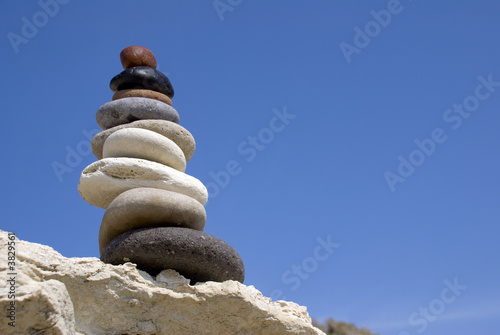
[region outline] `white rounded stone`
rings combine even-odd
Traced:
[[[139,120],[133,122],[117,126],[103,131],[97,134],[92,138],[91,143],[92,152],[93,152],[97,159],[102,159],[102,151],[105,140],[113,133],[121,129],[128,128],[137,128],[146,129],[155,132],[168,138],[175,142],[180,147],[184,154],[187,162],[190,160],[194,153],[196,146],[195,140],[190,132],[181,126],[173,122],[162,120]]]
[[[110,135],[106,140],[103,147],[103,158],[119,157],[140,158],[160,163],[171,167],[182,172],[186,170],[186,161],[183,151],[173,141],[168,138],[150,130],[135,128],[125,128],[117,131]]]
[[[140,187],[148,187],[167,190],[184,194],[193,198],[205,205],[208,200],[208,193],[206,188],[201,181],[191,176],[159,163],[140,159],[120,157],[121,158],[105,158],[91,164],[84,169],[81,175],[78,187],[79,192],[83,199],[92,205],[106,209],[108,206],[118,195],[127,190]]]

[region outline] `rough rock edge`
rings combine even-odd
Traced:
[[[280,301],[273,302],[252,286],[247,286],[235,281],[227,281],[222,283],[210,282],[190,286],[187,279],[172,270],[164,270],[155,278],[137,269],[132,263],[116,266],[106,264],[95,258],[65,258],[50,247],[16,239],[17,292],[16,296],[17,306],[16,323],[32,321],[28,314],[52,312],[57,327],[45,328],[44,334],[80,334],[89,335],[112,334],[250,334],[276,335],[285,334],[325,334],[313,326],[306,308],[292,302]],[[21,309],[23,296],[36,296],[37,287],[47,286],[48,281],[58,288],[59,295],[54,298],[60,300],[51,311],[31,311]],[[14,334],[12,328],[7,325],[8,319],[2,314],[0,328],[1,334]],[[7,255],[7,233],[0,230],[1,255]],[[10,302],[7,297],[7,289],[0,291],[0,307],[3,311]],[[0,271],[6,274],[7,262],[5,256],[0,258]],[[71,300],[64,302],[59,299],[64,296],[63,284]],[[54,285],[56,280],[63,285]],[[61,329],[61,325],[65,325],[68,329]],[[37,325],[30,325],[34,331]]]

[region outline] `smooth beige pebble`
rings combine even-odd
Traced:
[[[112,240],[121,234],[130,230],[154,227],[180,227],[203,231],[206,221],[206,212],[204,206],[194,199],[186,195],[175,192],[160,189],[148,188],[135,188],[122,193],[113,200],[108,207],[103,217],[99,233],[99,245],[101,254]]]
[[[184,172],[186,168],[186,160],[183,152],[173,141],[166,137],[155,132],[149,130],[137,128],[125,128],[112,133],[105,141],[103,147],[103,158],[120,157],[124,157],[144,159],[160,163],[173,168],[179,171]]]
[[[181,126],[173,122],[162,120],[139,120],[133,122],[117,126],[100,132],[93,137],[91,143],[92,151],[97,159],[102,159],[103,146],[107,138],[116,131],[126,128],[137,128],[146,129],[155,132],[168,138],[175,142],[182,150],[185,156],[187,162],[190,160],[194,153],[196,146],[195,140],[194,139],[190,132]]]

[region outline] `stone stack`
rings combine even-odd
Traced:
[[[116,265],[131,262],[137,264],[138,268],[154,275],[165,269],[173,269],[194,282],[235,280],[244,283],[244,265],[238,253],[227,243],[203,232],[206,220],[205,205],[208,199],[207,189],[199,180],[185,173],[186,165],[195,152],[195,141],[191,133],[179,125],[179,114],[172,106],[173,88],[167,76],[156,69],[156,61],[152,52],[144,47],[132,46],[121,51],[120,58],[125,70],[111,80],[110,87],[114,94],[112,100],[99,108],[96,115],[97,123],[103,131],[95,135],[91,142],[92,151],[98,160],[83,170],[78,187],[81,197],[92,205],[106,209],[99,232],[99,245],[102,261]]]

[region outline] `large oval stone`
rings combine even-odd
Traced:
[[[220,282],[228,280],[235,280],[243,283],[245,275],[244,265],[238,253],[227,243],[213,236],[196,230],[185,228],[161,227],[135,230],[124,233],[113,240],[105,249],[101,256],[103,262],[117,265],[129,262],[136,263],[138,268],[154,275],[165,269],[174,269],[182,275],[190,279],[192,284],[198,282],[213,281]]]
[[[117,196],[109,205],[103,217],[99,233],[99,245],[101,254],[110,242],[119,235],[130,230],[152,227],[166,227],[168,226],[188,228],[203,231],[206,220],[206,215],[205,208],[199,202],[188,196],[175,192],[151,188],[136,188],[124,192]]]
[[[208,194],[207,190],[201,181],[191,176],[159,163],[133,158],[105,158],[95,162],[86,167],[82,172],[78,186],[79,192],[83,199],[92,205],[106,209],[113,200],[120,194],[130,189],[144,187],[163,189],[184,194],[193,198],[205,205],[208,199]]]
[[[183,152],[172,140],[155,132],[149,130],[137,128],[126,128],[117,131],[110,135],[106,140],[103,147],[103,158],[118,157],[140,158],[160,163],[171,167],[182,172],[186,170],[186,160]]]
[[[113,95],[112,100],[116,100],[129,97],[141,97],[153,99],[166,103],[172,106],[172,100],[167,96],[161,93],[155,91],[143,89],[130,89],[118,91]]]
[[[169,121],[176,123],[179,123],[179,113],[171,106],[157,100],[139,97],[131,97],[117,100],[106,103],[99,108],[96,114],[96,120],[100,128],[104,130],[109,128],[139,120],[150,119],[157,119]]]
[[[113,92],[129,89],[144,89],[156,91],[164,94],[171,98],[174,96],[174,90],[167,76],[161,72],[151,67],[140,66],[126,69],[111,79],[110,83],[110,87]]]
[[[169,138],[179,146],[185,155],[186,161],[189,161],[195,152],[196,145],[195,140],[191,133],[180,125],[169,121],[161,120],[140,120],[110,128],[99,133],[94,136],[91,141],[91,149],[97,159],[102,159],[103,146],[107,138],[112,134],[120,129],[135,128],[147,129]]]
[[[132,67],[145,66],[149,67],[156,68],[157,64],[156,60],[153,53],[148,49],[144,47],[140,46],[129,46],[121,51],[120,56],[120,60],[124,69],[127,69]]]

